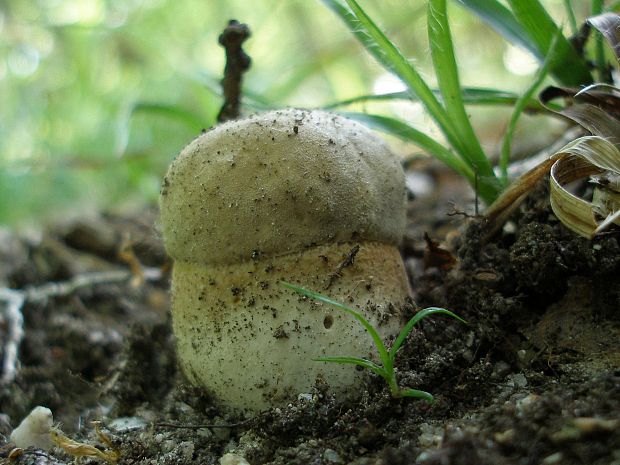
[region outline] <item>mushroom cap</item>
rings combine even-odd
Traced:
[[[231,264],[259,258],[273,257],[328,243],[366,240],[398,245],[404,233],[406,197],[404,174],[400,163],[383,142],[368,129],[356,122],[332,113],[313,110],[286,109],[263,113],[245,119],[227,122],[203,134],[190,143],[171,164],[163,181],[160,198],[161,226],[168,253],[176,260],[212,264]]]

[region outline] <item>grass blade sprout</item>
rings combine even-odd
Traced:
[[[314,359],[316,361],[343,364],[350,364],[363,367],[382,377],[388,385],[392,397],[396,398],[409,397],[423,399],[430,403],[434,401],[433,395],[425,391],[407,388],[401,388],[398,384],[394,367],[395,358],[398,351],[415,325],[428,316],[439,314],[447,315],[463,323],[467,323],[465,320],[448,310],[436,307],[425,308],[412,317],[397,336],[390,350],[388,350],[374,327],[357,311],[333,299],[287,282],[281,281],[282,285],[304,296],[330,305],[351,315],[363,326],[373,339],[379,355],[380,364],[361,358],[349,356],[327,356]]]

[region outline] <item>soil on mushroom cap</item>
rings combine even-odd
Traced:
[[[0,388],[0,408],[13,426],[37,403],[51,408],[65,431],[82,440],[96,441],[88,420],[102,417],[126,463],[214,464],[229,449],[255,464],[490,464],[552,463],[608,465],[616,460],[620,445],[620,428],[614,422],[620,411],[620,363],[618,351],[620,289],[617,279],[620,263],[619,238],[613,234],[591,242],[575,237],[555,221],[548,211],[533,200],[516,219],[515,233],[507,232],[484,244],[479,224],[474,222],[460,235],[459,268],[448,272],[435,269],[417,271],[413,282],[419,305],[445,305],[470,321],[467,327],[445,319],[426,320],[402,348],[396,361],[401,384],[432,391],[438,399],[433,407],[418,401],[389,399],[383,381],[372,376],[361,388],[361,401],[343,404],[320,385],[282,409],[273,409],[250,420],[222,416],[206,394],[187,386],[176,369],[167,313],[166,281],[149,282],[138,288],[118,283],[83,289],[69,297],[53,298],[45,305],[24,306],[25,335],[20,354],[22,366],[15,382]],[[87,248],[64,228],[50,228],[39,242],[13,236],[12,259],[2,257],[2,275],[10,288],[62,279],[91,268],[95,257],[99,265],[122,266],[100,246]],[[106,217],[97,220],[121,231],[132,229],[136,247],[140,261],[162,266],[164,257],[152,231],[135,226],[153,221],[152,213],[130,218]],[[407,262],[413,270],[424,245],[421,235],[410,244]],[[123,429],[114,422],[119,416],[143,418],[147,426]],[[206,425],[233,425],[228,428],[178,428],[170,425]],[[26,463],[27,455],[14,462]],[[72,263],[64,252],[72,252]]]

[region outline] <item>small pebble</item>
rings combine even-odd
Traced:
[[[193,442],[189,441],[184,441],[179,444],[178,449],[178,450],[180,454],[186,461],[190,461],[193,457],[194,451],[194,446]]]
[[[219,465],[250,465],[245,458],[239,455],[232,453],[225,453],[219,460]]]
[[[323,456],[326,461],[333,463],[341,463],[342,461],[339,455],[336,451],[333,450],[328,448],[324,451]]]
[[[611,432],[615,431],[618,427],[620,422],[617,420],[607,420],[599,418],[591,417],[583,417],[579,418],[575,418],[574,421],[575,426],[582,432],[585,434],[590,434],[600,432]]]
[[[563,458],[564,458],[562,453],[561,452],[557,452],[548,456],[544,459],[541,461],[542,465],[553,465],[562,463]]]
[[[512,378],[516,387],[526,387],[528,383],[526,377],[522,373],[518,373],[514,375],[513,374]]]
[[[518,415],[520,416],[526,413],[532,409],[539,400],[541,396],[534,394],[530,394],[525,397],[516,401],[516,410]]]
[[[111,421],[108,425],[110,429],[117,433],[125,433],[145,429],[148,424],[144,419],[139,417],[134,416],[132,417],[123,417],[117,418]]]
[[[514,429],[508,429],[506,431],[494,434],[494,439],[498,444],[505,445],[510,445],[514,442],[515,434],[516,434]]]
[[[510,365],[507,363],[503,361],[499,361],[494,365],[492,375],[491,374],[492,379],[499,380],[504,379],[510,372]]]

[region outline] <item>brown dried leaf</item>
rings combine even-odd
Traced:
[[[581,158],[576,156],[569,156],[561,159],[556,162],[551,169],[550,184],[550,201],[553,212],[563,224],[574,232],[586,238],[591,238],[598,225],[594,217],[591,204],[566,190],[564,185],[592,174],[592,170],[598,170]]]
[[[551,167],[550,186],[550,199],[552,208],[555,214],[566,227],[586,238],[590,238],[618,220],[615,215],[620,208],[619,197],[614,197],[611,192],[599,190],[597,196],[590,202],[580,198],[568,191],[564,186],[572,182],[606,171],[616,173],[620,172],[620,149],[603,138],[592,136],[578,139],[568,144],[555,155],[562,157]],[[601,217],[608,217],[599,225],[596,219]],[[606,196],[600,196],[604,192],[611,194]]]
[[[453,254],[447,250],[440,247],[438,243],[432,240],[426,231],[424,237],[426,244],[426,248],[424,254],[424,267],[427,269],[431,267],[435,267],[447,271],[453,268],[457,261]]]
[[[52,428],[50,431],[50,436],[53,442],[66,453],[76,458],[86,457],[99,458],[113,465],[117,463],[119,458],[119,453],[115,450],[101,450],[94,446],[76,441],[66,436],[57,428]],[[111,441],[106,436],[105,445],[111,445]],[[97,428],[96,431],[101,440],[102,433]]]
[[[589,18],[586,22],[595,28],[605,37],[615,54],[616,58],[620,61],[620,15],[613,13],[606,13]]]
[[[601,85],[594,85],[583,89],[555,87],[551,86],[542,91],[539,97],[543,105],[549,110],[579,124],[592,134],[611,139],[615,144],[620,144],[620,92],[611,86]],[[564,98],[568,105],[562,109],[558,111],[548,104],[558,98]]]

